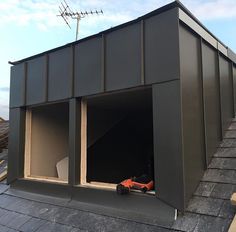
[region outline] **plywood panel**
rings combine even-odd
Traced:
[[[24,177],[28,177],[30,174],[31,155],[31,133],[32,117],[31,110],[27,110],[26,112],[25,133],[25,147],[24,164]]]
[[[145,34],[144,38],[145,44],[145,83],[148,84],[171,80],[179,78],[179,55],[178,32],[178,14],[177,8],[173,9],[145,20]]]
[[[75,46],[75,79],[74,86],[75,96],[82,96],[89,95],[101,92],[103,84],[102,83],[102,47],[103,49],[102,42],[102,38],[98,37],[82,42]]]
[[[26,77],[25,72],[26,68],[25,63],[22,63],[11,67],[11,71],[10,90],[10,107],[17,107],[24,106],[25,104],[25,83]]]
[[[183,147],[184,159],[185,197],[185,201],[188,201],[198,184],[203,174],[205,166],[205,155],[204,132],[203,109],[202,86],[200,52],[200,39],[185,28],[181,26],[180,29],[180,50],[181,84],[182,118]]]
[[[81,163],[80,170],[80,183],[83,184],[84,184],[88,181],[86,180],[87,174],[87,104],[86,100],[82,100],[81,103],[81,140],[81,160],[80,165]]]
[[[61,49],[55,52],[49,54],[49,64],[48,85],[48,99],[49,101],[53,101],[70,98],[72,95],[72,87],[73,69],[72,71],[73,63],[73,52],[72,47],[66,47],[68,48]]]
[[[44,56],[40,56],[42,57],[36,58],[27,62],[27,72],[26,93],[26,103],[27,105],[31,105],[45,102],[47,99],[46,100],[47,88],[47,76],[46,57]]]
[[[106,35],[105,58],[106,56],[105,65],[105,88],[107,91],[128,88],[136,86],[141,85],[141,28],[140,23],[136,23],[136,24],[128,26],[112,32]]]
[[[69,150],[68,145],[69,110],[67,102],[34,108],[32,110],[31,141],[31,156],[30,171],[30,175],[34,176],[38,176],[57,177],[56,167],[56,163],[68,155]]]
[[[220,80],[220,84],[221,104],[221,109],[222,129],[222,133],[224,134],[226,129],[227,129],[230,124],[232,118],[234,114],[233,109],[233,83],[231,69],[231,63],[227,60],[221,56],[219,56],[219,60]]]
[[[219,80],[218,67],[217,54],[215,50],[214,50],[204,43],[202,43],[202,61],[203,83],[204,109],[205,130],[206,153],[207,163],[209,163],[213,154],[214,154],[219,143],[221,139],[221,127],[220,104],[220,85]]]

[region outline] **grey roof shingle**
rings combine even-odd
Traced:
[[[217,183],[212,191],[210,196],[216,198],[225,199],[229,200],[231,196],[236,190],[236,185],[229,184],[225,184]]]
[[[214,157],[218,157],[225,158],[223,157],[228,158],[226,157],[231,158],[236,158],[236,148],[219,148],[215,154],[214,153]]]
[[[222,199],[213,198],[209,197],[202,197],[194,196],[190,201],[188,207],[187,206],[187,211],[190,212],[200,214],[215,216],[218,216],[219,212],[220,212],[223,201]]]
[[[213,158],[209,166],[209,168],[218,169],[232,170],[236,170],[236,159],[234,158]]]
[[[46,222],[47,221],[36,218],[32,218],[29,220],[24,224],[20,227],[20,231],[25,232],[34,232],[38,230],[43,224],[46,224]]]
[[[217,183],[221,183],[236,184],[236,171],[234,170],[229,170],[211,169],[207,169],[205,173],[202,180],[205,181],[213,182]]]

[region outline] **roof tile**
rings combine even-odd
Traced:
[[[196,196],[191,199],[187,208],[187,211],[195,213],[209,215],[216,216],[219,214],[223,201],[224,200],[211,198],[201,197]]]
[[[236,130],[230,130],[226,131],[226,132],[224,137],[227,138],[232,138],[236,139]]]
[[[225,170],[229,169],[236,170],[236,159],[234,158],[213,158],[209,166],[209,168],[210,168],[227,169]]]
[[[210,196],[215,198],[226,199],[230,199],[230,198],[232,194],[236,189],[236,185],[229,184],[225,184],[217,183],[214,188],[213,191],[212,191]]]
[[[193,231],[197,224],[199,219],[199,215],[190,213],[186,213],[185,215],[181,216],[178,217],[178,220],[175,221],[172,227],[172,229],[184,231]]]
[[[228,148],[226,147],[231,148],[235,148],[236,146],[236,139],[223,139],[223,141],[220,145],[220,147],[224,148]]]
[[[224,201],[221,208],[219,215],[219,216],[224,218],[228,218],[232,219],[234,216],[236,212],[236,207],[231,205],[231,204],[230,200],[224,200]]]
[[[236,148],[219,148],[215,154],[214,153],[214,157],[229,157],[236,158]]]
[[[34,232],[39,229],[42,225],[46,224],[47,222],[46,220],[42,220],[37,218],[31,218],[30,220],[25,223],[25,224],[20,227],[20,231],[25,232]]]
[[[216,184],[217,183],[205,182],[200,182],[200,183],[195,193],[194,193],[195,195],[209,197],[211,194]]]
[[[231,220],[227,219],[217,218],[218,217],[203,216],[203,215],[199,217],[199,220],[193,232],[227,232],[230,224]]]
[[[71,232],[73,228],[74,227],[62,225],[57,223],[47,222],[38,229],[37,232],[50,232],[48,231],[53,232]]]
[[[21,226],[31,219],[31,217],[23,214],[17,214],[15,218],[14,216],[14,220],[10,221],[7,225],[9,227],[13,229],[14,229],[18,230]]]
[[[212,169],[208,169],[205,173],[202,180],[205,181],[220,183],[223,183],[236,184],[236,171],[234,170],[228,170]]]
[[[231,123],[231,124],[228,129],[231,130],[236,130],[236,122],[235,122]]]

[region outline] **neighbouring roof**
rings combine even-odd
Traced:
[[[1,122],[5,121],[1,116],[0,118],[0,122]]]
[[[6,184],[0,182],[0,231],[47,232],[45,231],[70,232],[100,231],[119,232],[117,231],[128,232],[133,231],[138,232],[149,231],[156,232],[185,231],[200,232],[204,231],[209,232],[222,232],[227,231],[236,212],[236,207],[232,206],[230,202],[231,193],[236,192],[236,118],[226,133],[225,138],[219,147],[205,173],[187,208],[185,215],[179,215],[177,220],[171,225],[165,228],[155,225],[140,223],[133,221],[101,215],[86,211],[80,210],[78,206],[72,207],[68,204],[70,200],[57,198],[30,193],[26,193],[19,190],[10,189]]]
[[[4,149],[8,147],[8,142],[9,126],[9,121],[1,120],[0,121],[0,153],[2,148],[3,149]]]

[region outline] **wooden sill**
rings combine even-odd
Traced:
[[[59,178],[53,177],[40,176],[30,175],[31,176],[26,176],[25,179],[35,180],[45,182],[50,182],[57,183],[68,184],[68,181],[60,180]]]

